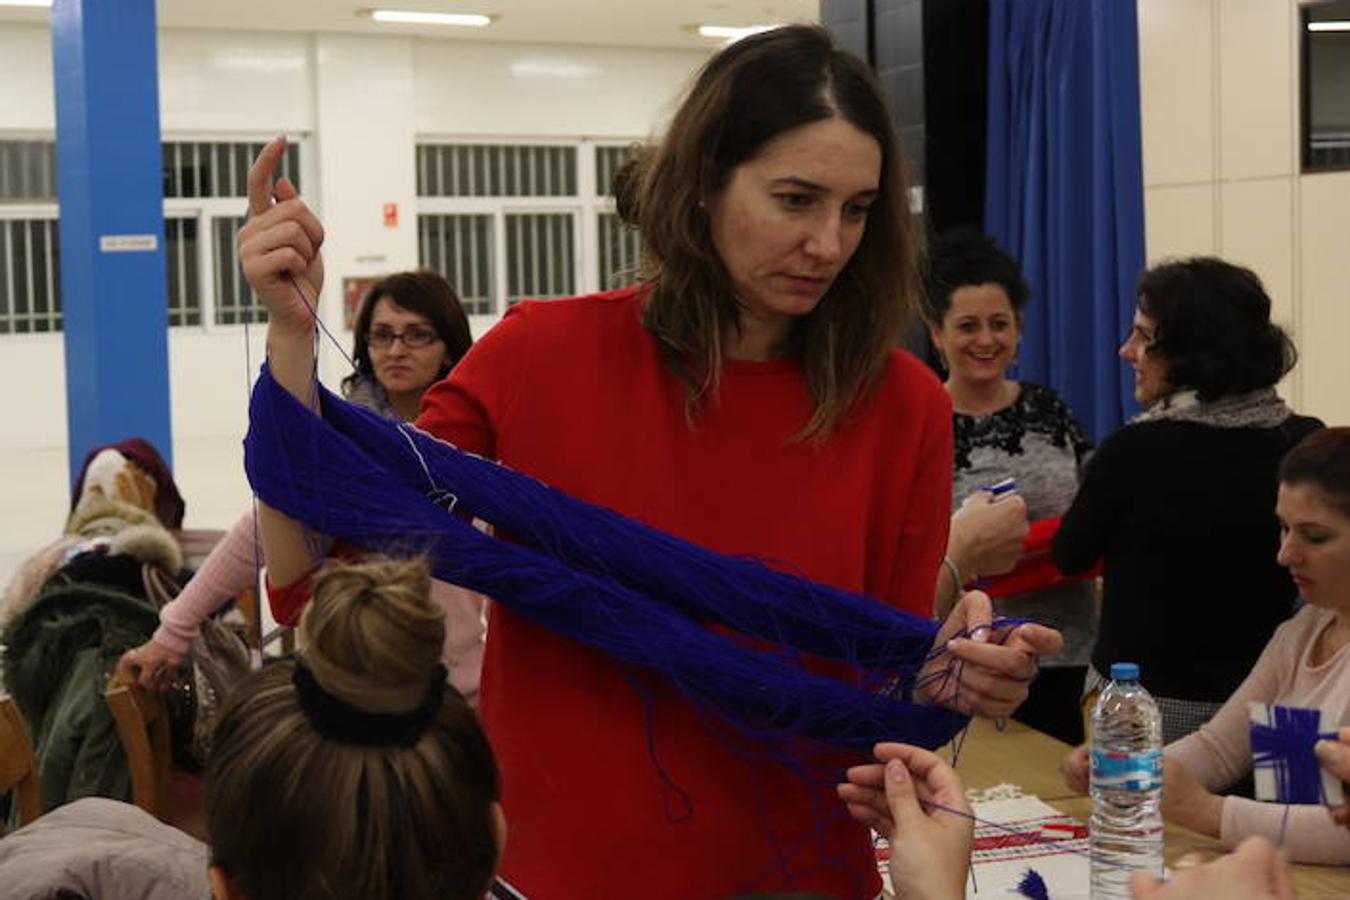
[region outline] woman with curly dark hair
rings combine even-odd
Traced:
[[[1084,571],[1101,558],[1104,562],[1102,618],[1088,683],[1096,684],[1113,661],[1138,661],[1145,686],[1158,698],[1166,741],[1176,740],[1207,722],[1245,677],[1278,624],[1292,613],[1296,590],[1274,557],[1280,535],[1273,516],[1277,468],[1284,454],[1321,422],[1294,414],[1276,394],[1275,385],[1293,367],[1297,355],[1286,333],[1270,319],[1271,301],[1254,272],[1215,258],[1192,258],[1159,265],[1141,276],[1133,325],[1119,355],[1134,369],[1135,397],[1145,410],[1104,441],[1088,464],[1082,486],[1055,539],[1054,560],[1063,571]]]

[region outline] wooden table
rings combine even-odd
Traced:
[[[1001,732],[988,720],[976,720],[967,733],[956,759],[956,769],[969,789],[984,789],[1003,783],[1017,784],[1025,793],[1033,794],[1067,815],[1086,822],[1090,813],[1090,799],[1066,788],[1058,770],[1059,761],[1070,749],[1068,745],[1016,722],[1008,722]],[[1296,864],[1291,866],[1294,884],[1300,900],[1318,900],[1350,897],[1350,868]],[[1226,851],[1218,841],[1168,823],[1165,829],[1165,861],[1171,868],[1179,858],[1190,854],[1218,855]]]

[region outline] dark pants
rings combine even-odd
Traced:
[[[1014,719],[1073,746],[1080,744],[1085,740],[1080,702],[1086,673],[1086,666],[1043,667],[1030,686],[1028,698],[1013,714]]]

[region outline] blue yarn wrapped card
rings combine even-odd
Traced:
[[[1325,710],[1290,707],[1252,702],[1250,706],[1252,755],[1256,800],[1289,804],[1309,804],[1338,805],[1344,801],[1343,787],[1339,780],[1321,768],[1314,753],[1314,746],[1319,739],[1335,739],[1338,724]]]

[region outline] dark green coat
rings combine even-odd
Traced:
[[[146,600],[90,583],[49,584],[40,597],[11,621],[0,638],[4,648],[3,683],[28,722],[38,761],[44,806],[49,810],[79,797],[96,796],[130,800],[130,776],[113,720],[104,699],[107,679],[122,653],[147,641],[158,624],[158,613]]]

